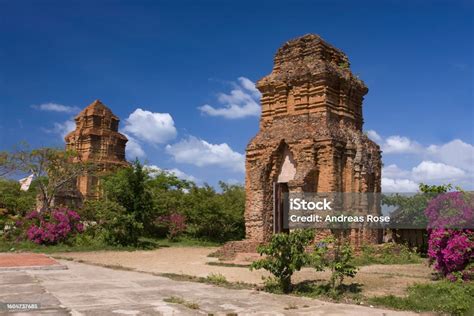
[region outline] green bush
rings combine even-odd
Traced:
[[[147,184],[150,178],[148,173],[137,159],[131,167],[119,169],[117,172],[106,177],[103,182],[104,194],[104,199],[114,202],[122,208],[126,212],[117,212],[122,216],[122,220],[126,221],[129,226],[143,226],[145,232],[149,232],[152,228],[154,219],[153,212],[153,207],[152,196]],[[109,221],[114,218],[109,216]]]
[[[89,227],[86,232],[100,238],[104,238],[107,244],[125,246],[138,244],[139,238],[143,233],[143,227],[142,223],[138,222],[133,214],[128,213],[124,207],[115,202],[104,200],[97,200],[95,201],[87,201],[84,207],[84,212],[95,212],[96,224]]]
[[[171,216],[184,216],[186,220],[180,225],[187,228],[185,234],[191,238],[222,242],[242,239],[245,234],[244,216],[245,200],[245,191],[241,185],[230,185],[222,182],[218,183],[222,192],[218,192],[208,184],[200,187],[191,182],[179,179],[171,173],[164,171],[155,171],[151,169],[142,167],[140,163],[136,161],[132,167],[122,169],[106,177],[103,182],[104,198],[114,202],[118,204],[135,216],[136,221],[142,224],[144,228],[143,233],[146,237],[161,237],[170,236],[170,226],[165,221]]]
[[[357,274],[357,269],[352,262],[354,259],[352,247],[341,238],[343,237],[335,237],[331,236],[323,240],[323,241],[316,245],[315,249],[311,257],[312,266],[318,271],[322,271],[326,268],[329,268],[331,272],[331,277],[329,281],[329,286],[334,293],[338,292],[341,288],[343,281],[345,277],[353,277]]]
[[[33,182],[28,191],[24,191],[20,190],[20,185],[18,181],[2,179],[0,179],[0,238],[11,240],[15,239],[20,232],[15,230],[15,223],[28,213],[34,209],[36,201],[35,197],[36,193],[35,186]]]
[[[229,185],[220,181],[221,193],[216,192],[215,189],[207,185],[201,187],[193,186],[190,190],[184,197],[183,212],[187,219],[187,231],[189,235],[195,238],[203,238],[209,240],[223,242],[230,240],[239,240],[243,238],[245,234],[244,214],[245,204],[245,193],[243,187],[238,185]]]
[[[405,245],[401,244],[391,243],[386,243],[384,244],[375,246],[373,245],[364,245],[361,250],[360,254],[354,258],[353,263],[358,266],[374,264],[411,264],[420,263],[424,260],[416,252]]]
[[[467,283],[442,281],[432,284],[417,284],[409,287],[408,292],[406,297],[400,297],[391,295],[371,298],[370,302],[374,304],[381,305],[403,310],[410,310],[419,312],[426,311],[441,312],[448,313],[452,315],[474,315],[474,283],[470,282]]]
[[[291,288],[291,277],[294,272],[300,270],[303,266],[309,262],[309,256],[305,253],[305,248],[314,237],[314,232],[311,230],[295,230],[288,234],[282,233],[273,235],[270,242],[266,245],[259,246],[257,250],[260,255],[266,255],[266,257],[253,262],[250,269],[264,269],[268,271],[278,279],[279,286],[284,293],[290,292]]]

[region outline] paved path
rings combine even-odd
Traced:
[[[224,315],[232,313],[259,315],[412,315],[409,313],[392,311],[353,305],[332,303],[306,298],[270,294],[251,290],[232,290],[194,282],[175,281],[170,279],[137,272],[116,270],[74,262],[59,261],[68,266],[68,270],[33,270],[0,272],[0,302],[40,303],[42,309],[27,315],[99,315]],[[163,300],[172,296],[178,297],[198,305],[199,309],[192,309],[180,304],[167,303]]]
[[[0,253],[0,271],[5,271],[23,269],[27,268],[30,269],[64,269],[66,266],[61,265],[55,260],[43,254],[27,253]]]

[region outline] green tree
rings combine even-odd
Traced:
[[[104,197],[105,199],[116,203],[125,209],[127,213],[133,216],[135,220],[143,226],[147,232],[151,229],[153,218],[153,205],[152,196],[148,187],[147,184],[150,180],[150,176],[141,163],[137,160],[129,167],[120,169],[104,178],[103,183]]]
[[[449,192],[452,188],[452,184],[442,185],[432,185],[420,184],[418,193],[412,196],[408,196],[397,194],[391,196],[389,195],[384,195],[382,199],[383,204],[397,207],[397,210],[393,212],[391,220],[395,223],[413,224],[414,227],[427,227],[428,221],[424,213],[424,212],[430,200],[434,197],[441,193]]]
[[[137,221],[134,215],[130,213],[121,205],[115,202],[108,200],[92,200],[86,202],[82,210],[83,213],[88,214],[93,213],[96,224],[88,228],[88,233],[93,235],[96,239],[102,237],[108,244],[126,246],[132,245],[136,246],[143,231],[143,224]]]
[[[266,245],[259,246],[257,250],[260,255],[264,255],[267,256],[252,263],[251,269],[265,269],[275,276],[278,280],[281,290],[285,293],[291,292],[291,278],[294,272],[300,270],[303,266],[309,262],[310,258],[305,251],[306,246],[311,242],[314,237],[314,232],[311,230],[295,230],[288,234],[282,233],[273,235],[270,242]]]
[[[7,154],[3,159],[7,161],[12,170],[28,174],[32,174],[36,180],[41,207],[41,211],[50,210],[54,198],[57,193],[73,183],[77,177],[86,173],[92,173],[95,167],[91,164],[82,162],[76,152],[50,148],[42,148],[30,150],[27,145],[23,145],[12,153]]]
[[[185,200],[184,196],[194,184],[191,182],[177,178],[173,173],[165,171],[161,171],[157,173],[154,173],[147,185],[151,194],[153,202],[154,212],[157,216],[168,215],[172,213],[182,213],[185,208]]]
[[[186,217],[188,221],[188,232],[195,237],[207,239],[222,242],[234,239],[235,240],[243,238],[245,230],[244,225],[245,194],[243,188],[237,185],[230,185],[220,182],[220,187],[223,192],[218,193],[216,190],[207,184],[202,187],[192,186],[187,194],[184,195],[183,213]]]
[[[16,221],[25,215],[29,211],[33,210],[36,202],[35,183],[32,183],[28,191],[21,191],[19,182],[14,180],[0,179],[0,235],[9,236],[10,228],[14,227]]]
[[[11,161],[11,157],[8,152],[4,151],[1,151],[0,154],[0,177],[6,176],[9,173],[15,170],[15,167],[12,160]]]
[[[29,211],[33,210],[35,206],[36,199],[36,181],[32,183],[28,191],[23,191],[19,188],[21,187],[19,182],[14,180],[0,179],[0,209],[5,209],[11,214],[17,214],[23,216]]]

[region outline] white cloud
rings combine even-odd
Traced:
[[[395,163],[382,168],[382,187],[383,191],[393,191],[398,188],[406,190],[415,188],[418,183],[436,184],[447,183],[451,183],[455,185],[459,185],[464,188],[470,190],[474,189],[474,146],[459,139],[455,139],[446,143],[442,144],[424,146],[417,142],[407,137],[396,135],[385,138],[381,136],[373,130],[367,131],[368,137],[380,144],[384,155],[398,154],[396,157],[405,157],[399,154],[411,154],[410,162],[414,159],[419,158],[417,164],[409,169],[401,169]]]
[[[382,178],[382,192],[416,192],[418,189],[418,184],[411,180],[407,179],[394,179],[383,177]]]
[[[238,80],[241,86],[247,90],[251,92],[255,99],[259,100],[261,96],[261,95],[260,91],[256,88],[255,83],[253,82],[249,79],[245,77],[239,77]]]
[[[222,107],[214,107],[208,104],[206,104],[198,108],[202,113],[211,116],[220,116],[229,119],[233,119],[242,118],[250,116],[260,116],[260,104],[259,106],[260,93],[256,88],[254,83],[246,77],[238,77],[238,83],[233,84],[234,87],[229,94],[223,93],[219,93],[217,99],[221,106]]]
[[[382,177],[391,178],[404,178],[409,177],[410,173],[409,171],[404,170],[400,168],[396,165],[394,164],[392,164],[382,168]]]
[[[414,179],[419,181],[424,182],[432,180],[437,180],[454,181],[463,178],[466,174],[463,170],[443,163],[438,163],[430,161],[422,161],[420,164],[412,169],[412,175]]]
[[[381,142],[382,140],[382,138],[376,131],[372,130],[368,130],[367,132],[367,136],[372,140],[376,142]]]
[[[156,113],[137,108],[125,121],[124,131],[129,133],[138,139],[153,144],[162,144],[174,139],[177,134],[173,119],[169,113]]]
[[[168,169],[162,169],[159,167],[155,165],[146,165],[145,167],[150,173],[152,177],[157,175],[160,173],[165,172],[170,173],[174,175],[178,178],[184,180],[191,181],[195,183],[201,182],[200,181],[200,180],[191,175],[188,174],[176,168]]]
[[[454,140],[442,145],[431,145],[427,147],[427,152],[430,157],[436,158],[445,163],[451,165],[468,170],[474,170],[474,146],[466,143],[458,139]]]
[[[211,166],[217,166],[240,172],[244,172],[245,169],[244,164],[244,155],[234,151],[230,147],[227,143],[217,144],[211,144],[201,139],[191,136],[175,144],[166,146],[166,152],[174,157],[175,162],[192,164],[200,167]]]
[[[408,153],[420,153],[423,149],[421,145],[414,141],[413,141],[406,137],[403,137],[396,135],[395,136],[391,136],[386,139],[382,146],[382,151],[385,153],[390,153],[394,154],[395,153],[399,154]]]
[[[232,178],[230,178],[225,181],[227,184],[234,185],[242,185],[245,183],[243,182],[245,181]]]
[[[64,113],[78,113],[81,109],[77,107],[68,106],[60,104],[49,102],[51,103],[45,103],[38,105],[32,105],[32,109],[33,108],[43,111],[59,112]]]
[[[46,132],[60,135],[62,139],[68,134],[74,130],[75,130],[76,125],[74,121],[72,120],[68,120],[66,121],[61,123],[55,122],[52,129],[46,129]]]
[[[195,183],[200,182],[198,179],[193,176],[186,173],[176,168],[171,168],[173,169],[167,169],[166,171],[171,173],[175,175],[177,177],[184,180],[195,182]]]
[[[139,142],[133,137],[121,131],[128,139],[128,141],[126,145],[126,156],[128,160],[133,160],[137,158],[142,158],[146,156],[145,152]]]

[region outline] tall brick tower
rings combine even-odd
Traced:
[[[363,96],[369,91],[363,82],[351,72],[348,57],[341,51],[326,42],[316,35],[309,34],[285,43],[276,53],[272,72],[257,82],[257,87],[262,94],[261,103],[262,111],[259,131],[246,148],[246,207],[245,212],[246,240],[224,246],[224,253],[252,251],[257,244],[268,241],[274,233],[285,232],[280,203],[284,192],[381,192],[381,155],[379,146],[365,136],[362,131],[363,122],[362,111]],[[359,230],[350,231],[350,239],[356,246],[366,242],[377,242],[380,237],[378,232]]]
[[[125,156],[125,147],[128,139],[122,134],[118,132],[119,122],[119,118],[113,114],[111,110],[107,107],[99,100],[95,100],[75,117],[76,129],[70,133],[65,137],[66,149],[76,151],[78,155],[77,159],[84,162],[91,162],[96,165],[99,173],[114,170],[115,168],[128,165]],[[83,199],[94,199],[99,197],[97,188],[98,180],[97,176],[87,175],[77,178],[77,188]]]

